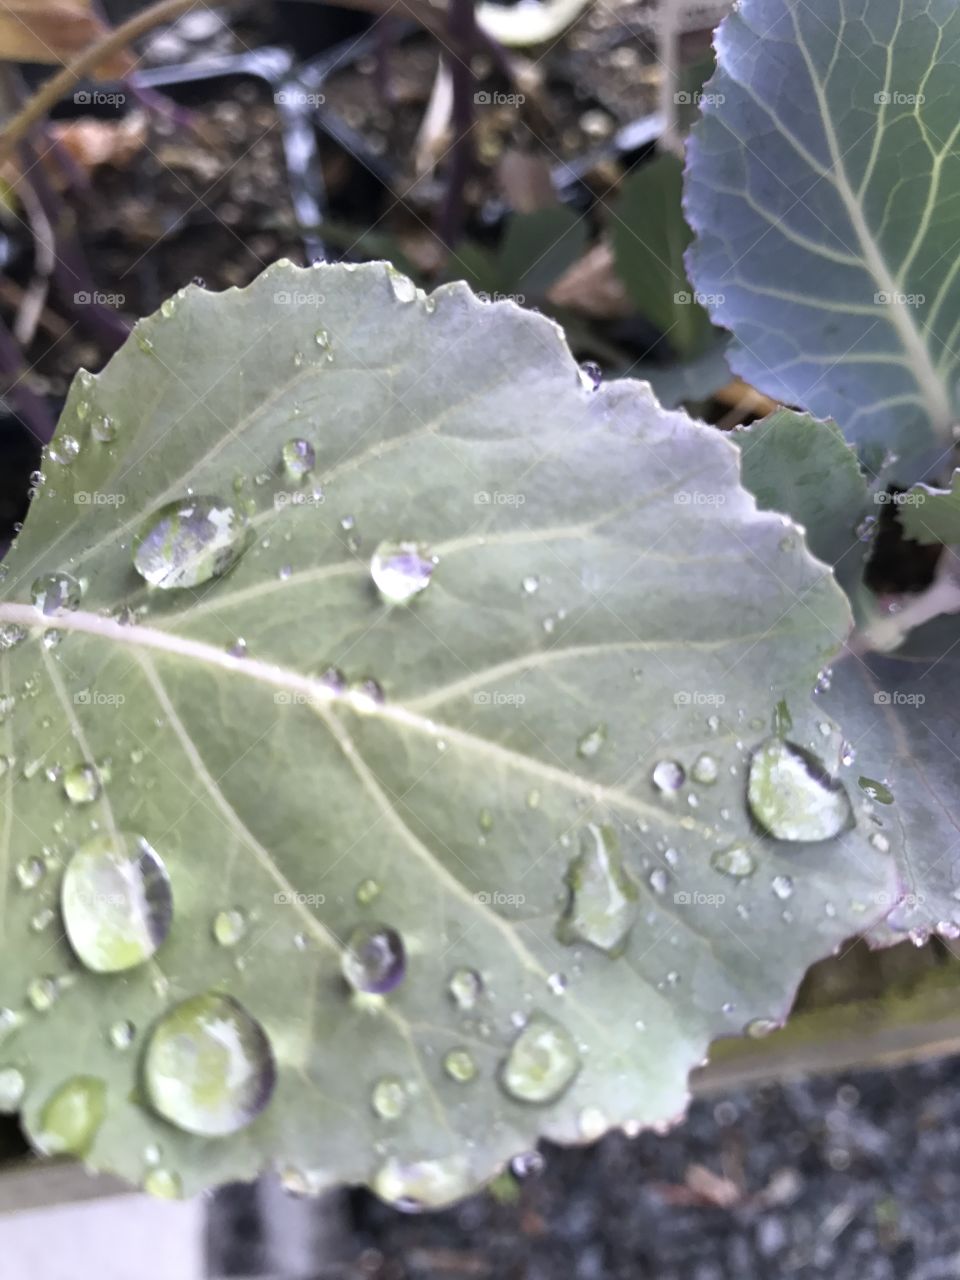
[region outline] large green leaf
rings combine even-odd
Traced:
[[[955,694],[960,672],[960,619],[941,618],[913,632],[895,653],[871,653],[855,642],[818,681],[816,708],[841,726],[845,741],[841,749],[842,773],[866,803],[873,844],[894,854],[900,872],[899,900],[885,922],[870,932],[873,942],[894,943],[911,931],[918,940],[934,930],[950,938],[960,936],[960,721]],[[833,566],[866,622],[872,612],[860,582],[867,545],[853,531],[865,512],[877,508],[852,455],[832,425],[784,410],[733,434],[743,453],[743,479],[763,507],[785,512],[806,526],[810,549]]]
[[[370,1180],[383,1195],[439,1203],[464,1193],[541,1135],[578,1142],[612,1125],[662,1125],[683,1111],[687,1072],[715,1037],[783,1018],[806,965],[879,916],[892,869],[856,829],[819,843],[760,838],[745,808],[745,769],[782,697],[796,705],[849,624],[844,597],[783,518],[761,513],[738,481],[736,452],[718,433],[661,410],[640,383],[588,388],[554,324],[511,304],[485,305],[456,283],[426,298],[386,266],[298,268],[278,263],[245,290],[215,295],[190,287],[146,320],[101,375],[76,379],[0,601],[0,681],[15,702],[4,721],[3,837],[2,1091],[9,1106],[22,1073],[26,1127],[43,1145],[84,1151],[90,1164],[176,1192],[279,1164],[295,1186]],[[356,972],[354,929],[380,921],[401,934],[406,976],[388,995],[351,995],[340,968]],[[206,548],[216,532],[225,569],[239,511],[248,510],[252,543],[227,572],[188,588],[169,585],[204,573],[174,528],[157,537],[157,511],[173,501]],[[89,878],[121,833],[149,876],[152,910],[123,934],[128,887]],[[371,582],[371,554],[388,539],[423,542],[398,584],[429,585],[406,605],[387,604]],[[279,464],[283,445],[298,437],[316,449],[315,475],[295,482]],[[270,1045],[276,1068],[215,1088],[218,1056],[265,1061]],[[152,959],[112,973],[163,936],[165,900],[154,855],[163,860],[172,883],[172,927]],[[756,870],[739,881],[711,867],[711,858],[734,845]],[[131,557],[166,585],[147,588]],[[399,977],[387,944],[384,987]],[[199,1062],[189,1027],[205,1027]],[[295,471],[310,449],[286,450]]]
[[[932,445],[948,444],[955,417],[960,325],[960,156],[956,105],[960,86],[960,10],[953,0],[826,0],[813,6],[787,0],[744,0],[716,33],[718,65],[689,145],[685,208],[697,236],[688,257],[696,289],[720,299],[711,308],[714,321],[732,330],[736,339],[730,354],[732,368],[773,397],[835,419],[850,440],[881,442],[912,458]],[[900,478],[917,479],[919,464],[903,458]]]

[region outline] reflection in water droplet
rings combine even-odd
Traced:
[[[471,1010],[475,1007],[483,992],[483,982],[481,976],[476,970],[466,967],[459,967],[451,974],[448,984],[448,992],[460,1010]]]
[[[172,920],[173,904],[170,882],[163,861],[142,836],[128,832],[117,832],[117,839],[105,833],[91,838],[75,852],[67,867],[61,888],[61,905],[66,933],[75,952],[85,965],[96,972],[118,972],[143,963],[155,953],[168,934]]]
[[[463,1198],[472,1188],[468,1162],[464,1156],[452,1155],[443,1158],[406,1163],[393,1156],[382,1166],[371,1183],[372,1189],[379,1197],[402,1211],[412,1212],[443,1207]]]
[[[235,564],[246,548],[249,531],[248,519],[235,508],[214,497],[198,496],[169,503],[151,515],[135,542],[134,565],[143,578],[154,586],[165,589],[193,587],[223,574]]]
[[[76,1076],[66,1082],[53,1093],[41,1109],[38,1132],[34,1135],[34,1142],[42,1153],[49,1155],[69,1154],[81,1157],[88,1152],[102,1123],[106,1109],[106,1084],[93,1076]]]
[[[570,893],[566,909],[557,927],[557,937],[567,945],[583,941],[611,955],[621,954],[636,916],[637,888],[624,869],[616,835],[612,828],[590,823],[581,834],[579,855],[570,863],[565,879]]]
[[[306,440],[299,438],[295,438],[288,441],[283,445],[281,453],[283,467],[286,474],[292,481],[301,482],[315,466],[316,458],[314,447]]]
[[[581,1063],[575,1042],[565,1027],[545,1015],[537,1013],[532,1016],[515,1040],[501,1068],[500,1082],[508,1095],[517,1100],[535,1104],[545,1104],[553,1101],[563,1093],[578,1073]]]
[[[460,1083],[467,1083],[475,1078],[477,1071],[476,1065],[468,1051],[461,1048],[450,1050],[446,1055],[443,1063],[446,1074],[452,1079]]]
[[[179,1176],[175,1173],[162,1168],[154,1168],[147,1173],[143,1182],[144,1191],[155,1198],[170,1200],[180,1198],[182,1194],[182,1184]]]
[[[82,596],[82,587],[78,581],[66,573],[56,573],[38,577],[33,583],[31,589],[31,602],[44,616],[53,616],[67,610],[73,610],[78,607]]]
[[[606,739],[607,731],[605,725],[599,724],[586,732],[577,743],[577,754],[583,758],[591,758],[597,755],[601,749]]]
[[[76,805],[84,805],[94,802],[100,794],[100,776],[95,766],[86,762],[75,764],[63,775],[63,788],[69,800]]]
[[[774,736],[757,748],[751,760],[747,795],[751,813],[762,829],[777,839],[815,842],[833,838],[848,826],[852,819],[852,808],[846,792],[840,784],[828,777],[821,763],[816,758],[790,743]]]
[[[188,998],[165,1014],[152,1030],[144,1061],[144,1080],[150,1101],[159,1114],[186,1132],[208,1136],[232,1133],[244,1128],[268,1105],[276,1083],[276,1070],[273,1053],[264,1029],[238,1002],[225,995],[209,993]]]
[[[742,878],[753,874],[756,868],[756,862],[751,852],[744,844],[736,843],[724,849],[716,851],[711,856],[711,866],[717,871],[732,878]]]
[[[889,805],[894,803],[894,796],[891,790],[885,783],[862,776],[858,780],[858,785],[868,798],[880,804]]]
[[[652,780],[657,789],[664,793],[672,793],[677,791],[683,784],[685,780],[685,772],[683,768],[678,762],[671,760],[662,760],[657,763],[652,772]]]
[[[390,603],[401,604],[406,603],[428,586],[436,563],[435,559],[428,557],[423,547],[414,542],[392,542],[384,541],[379,544],[371,559],[370,570],[373,581],[382,597]]]
[[[371,1104],[375,1113],[383,1119],[390,1120],[397,1119],[406,1109],[408,1097],[402,1081],[394,1077],[384,1077],[375,1084],[371,1097]]]
[[[246,922],[243,913],[237,909],[219,911],[214,918],[213,925],[213,934],[215,939],[221,946],[228,947],[234,946],[244,935],[246,928]]]
[[[12,1114],[18,1111],[25,1093],[26,1083],[24,1076],[17,1068],[7,1066],[0,1068],[0,1114]]]
[[[387,925],[376,923],[358,925],[351,933],[341,957],[341,966],[344,979],[358,992],[384,995],[395,989],[404,978],[406,970],[404,947],[400,935]]]

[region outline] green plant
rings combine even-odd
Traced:
[[[388,1200],[436,1206],[464,1195],[542,1135],[569,1142],[671,1122],[685,1106],[688,1073],[719,1035],[762,1036],[782,1022],[806,967],[861,932],[878,939],[956,928],[951,870],[943,858],[956,772],[948,682],[954,620],[935,617],[890,655],[867,656],[869,644],[898,642],[917,609],[883,619],[863,581],[870,545],[854,532],[895,479],[911,493],[909,533],[931,505],[930,538],[953,526],[956,496],[910,487],[932,477],[913,441],[948,434],[953,382],[931,383],[917,330],[897,302],[874,321],[855,304],[863,336],[882,326],[893,384],[858,417],[852,380],[830,368],[802,386],[775,339],[765,300],[796,267],[786,250],[751,265],[750,285],[730,284],[746,213],[724,222],[732,177],[753,161],[807,191],[793,142],[768,128],[731,147],[753,104],[813,85],[828,22],[773,0],[748,0],[726,24],[689,164],[690,275],[697,294],[736,335],[731,361],[763,389],[836,418],[837,426],[786,409],[732,437],[660,407],[642,383],[596,383],[577,368],[556,325],[509,302],[482,303],[461,283],[425,295],[389,266],[272,266],[247,289],[216,295],[191,286],[146,319],[101,375],[77,374],[22,533],[8,558],[0,610],[4,891],[0,1095],[42,1150],[70,1152],[170,1196],[276,1164],[293,1187],[367,1181]],[[877,138],[855,153],[878,165],[889,116],[863,106]],[[928,83],[915,30],[897,83]],[[897,448],[872,470],[843,437]],[[857,288],[869,290],[874,259],[863,243]]]

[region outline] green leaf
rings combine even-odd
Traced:
[[[587,225],[583,215],[568,207],[556,207],[523,214],[516,214],[509,218],[498,254],[498,264],[502,291],[509,294],[519,294],[530,300],[542,299],[556,280],[583,255],[587,244]]]
[[[891,867],[855,830],[815,845],[760,837],[745,808],[746,773],[781,698],[797,708],[849,624],[843,595],[780,517],[759,513],[738,479],[738,454],[718,433],[660,409],[642,384],[620,382],[589,391],[554,324],[512,304],[484,305],[458,284],[426,297],[384,264],[299,269],[281,262],[241,291],[184,290],[144,322],[101,374],[76,378],[0,600],[0,684],[3,693],[2,862],[1,1070],[8,1100],[24,1085],[23,1120],[35,1139],[53,1126],[89,1161],[170,1196],[277,1164],[292,1187],[369,1181],[384,1197],[443,1204],[473,1188],[541,1136],[579,1142],[612,1125],[663,1125],[683,1110],[687,1075],[715,1037],[783,1019],[804,968],[879,915]]]
[[[709,343],[712,331],[709,316],[693,293],[684,264],[684,254],[692,235],[684,219],[681,201],[682,167],[677,157],[665,153],[644,164],[624,180],[614,206],[610,228],[617,270],[637,310],[660,330],[676,354],[687,358],[700,354]]]
[[[697,236],[687,260],[696,289],[713,296],[712,319],[735,333],[731,367],[771,396],[835,420],[850,440],[881,443],[911,457],[948,442],[956,414],[960,313],[960,152],[957,148],[956,96],[960,85],[960,8],[945,0],[906,6],[896,0],[827,0],[814,6],[783,0],[744,0],[716,32],[718,70],[703,101],[703,117],[689,142],[685,209]],[[901,461],[900,470],[910,481],[922,474],[915,461]]]
[[[960,936],[960,803],[960,724],[955,693],[960,674],[960,620],[948,616],[918,628],[894,654],[866,653],[856,642],[821,676],[815,708],[841,725],[845,742],[840,752],[851,790],[867,808],[868,838],[880,852],[890,851],[896,859],[901,882],[888,919],[868,933],[873,942],[888,946],[912,931],[919,940],[934,930],[950,938]],[[732,435],[743,451],[743,479],[762,507],[785,512],[806,527],[808,544],[820,558],[833,565],[865,622],[877,609],[859,582],[868,545],[849,532],[862,513],[876,508],[851,451],[840,438],[834,425],[782,410]],[[909,505],[902,508],[902,516],[919,510]]]
[[[907,537],[922,544],[941,543],[947,545],[960,543],[960,469],[953,473],[950,490],[940,490],[924,485],[919,485],[897,496],[900,522]]]

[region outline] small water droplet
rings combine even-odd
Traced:
[[[539,578],[534,575],[528,575],[522,579],[521,587],[524,593],[528,595],[533,595],[538,591],[540,584]]]
[[[63,776],[63,788],[68,799],[75,805],[85,805],[93,802],[98,798],[101,788],[100,776],[96,766],[83,761],[69,768]]]
[[[606,741],[607,730],[605,725],[600,724],[587,731],[577,742],[577,754],[582,758],[590,759],[598,754]]]
[[[763,1038],[777,1030],[780,1024],[775,1019],[759,1017],[751,1020],[744,1028],[744,1034],[751,1038],[758,1039]]]
[[[106,1084],[93,1076],[76,1076],[62,1084],[44,1104],[39,1117],[39,1128],[34,1142],[45,1155],[67,1155],[84,1156],[93,1144],[106,1112]]]
[[[890,842],[887,836],[880,832],[875,832],[869,837],[869,842],[873,848],[880,852],[885,853],[889,851],[890,847]]]
[[[413,281],[396,270],[391,268],[389,272],[390,283],[393,294],[398,301],[405,304],[413,303],[417,296],[417,287]]]
[[[405,954],[401,936],[385,924],[367,923],[356,926],[350,935],[341,958],[342,973],[349,985],[357,992],[384,995],[395,989],[404,980],[406,969]]]
[[[580,365],[579,370],[582,383],[587,390],[596,391],[601,384],[603,375],[600,366],[593,362],[585,362]]]
[[[385,1077],[377,1082],[371,1094],[371,1104],[376,1114],[386,1120],[396,1120],[405,1110],[408,1103],[408,1096],[402,1081],[395,1077]]]
[[[58,985],[55,979],[49,976],[41,976],[30,981],[27,988],[27,999],[36,1012],[47,1012],[57,1000],[59,993]]]
[[[160,306],[160,313],[165,318],[169,318],[174,314],[176,307],[176,303],[174,298],[165,298]]]
[[[545,1015],[537,1013],[533,1015],[516,1037],[501,1068],[500,1081],[506,1093],[515,1100],[535,1104],[544,1104],[554,1101],[568,1088],[580,1069],[580,1058],[574,1039],[563,1025]]]
[[[151,1104],[160,1115],[186,1132],[207,1136],[231,1134],[247,1126],[267,1105],[275,1088],[276,1074],[274,1055],[264,1029],[238,1002],[225,995],[213,992],[188,998],[165,1014],[152,1030],[144,1061],[144,1080]]]
[[[96,442],[108,444],[114,442],[117,435],[116,423],[107,415],[98,415],[91,421],[91,433]]]
[[[246,930],[246,921],[242,912],[237,909],[221,910],[215,915],[212,928],[213,935],[218,944],[225,947],[231,947],[241,940]]]
[[[600,1139],[606,1132],[609,1126],[607,1118],[603,1111],[595,1107],[583,1108],[578,1117],[578,1129],[581,1137],[588,1142],[594,1142]]]
[[[356,887],[355,896],[358,905],[367,906],[374,902],[379,897],[381,890],[381,886],[374,878],[366,878]]]
[[[568,985],[568,979],[563,973],[555,972],[549,975],[547,979],[547,985],[552,994],[559,996],[564,994]]]
[[[24,1076],[17,1068],[6,1066],[0,1068],[0,1114],[12,1114],[18,1111],[26,1090],[26,1082]]]
[[[80,442],[71,434],[57,435],[46,449],[47,457],[54,462],[63,466],[70,466],[80,454]]]
[[[683,767],[675,760],[661,760],[655,765],[651,775],[654,785],[660,792],[668,794],[676,792],[683,784],[686,776]]]
[[[374,583],[383,598],[392,604],[404,604],[427,588],[437,561],[426,554],[425,548],[414,542],[392,542],[384,541],[379,544],[370,562],[370,571]]]
[[[444,1058],[444,1070],[449,1077],[459,1083],[467,1083],[474,1079],[478,1070],[468,1050],[458,1048],[449,1051]]]
[[[306,440],[299,438],[295,438],[286,442],[282,449],[282,462],[285,473],[292,480],[299,483],[306,477],[315,466],[316,458],[314,447]]]
[[[158,1167],[148,1171],[143,1182],[143,1188],[145,1192],[155,1198],[167,1200],[179,1199],[182,1195],[182,1183],[180,1177],[174,1172]]]
[[[794,889],[794,883],[791,877],[784,875],[776,875],[771,882],[771,887],[774,894],[782,900],[787,900],[792,896]]]
[[[249,538],[249,525],[246,517],[235,508],[214,497],[199,496],[186,498],[167,504],[151,515],[135,542],[134,565],[143,578],[154,586],[164,589],[194,587],[226,573],[238,560],[246,548]]]
[[[483,982],[481,976],[476,970],[466,967],[459,967],[452,973],[448,982],[448,991],[458,1008],[464,1011],[472,1010],[476,1005],[483,992]]]
[[[667,872],[661,867],[657,867],[650,871],[648,879],[648,883],[655,893],[662,895],[667,889],[669,882],[669,877]]]
[[[72,856],[62,880],[61,903],[65,928],[74,951],[86,966],[96,972],[117,972],[140,965],[154,954],[168,934],[172,920],[173,905],[170,881],[161,858],[141,835],[121,831],[115,835],[100,834],[87,841]]]
[[[45,873],[45,865],[39,857],[31,857],[22,860],[17,864],[15,874],[20,887],[27,890],[35,888],[43,877]]]
[[[868,798],[880,804],[889,805],[894,803],[894,796],[891,790],[885,783],[862,776],[858,780],[858,785]]]
[[[428,1159],[407,1163],[391,1156],[377,1173],[371,1183],[372,1188],[377,1196],[402,1211],[412,1212],[443,1207],[464,1198],[472,1188],[469,1164],[464,1155],[452,1155],[442,1158]]]
[[[717,760],[711,755],[703,752],[695,761],[691,771],[692,779],[698,783],[707,785],[715,783],[719,775],[719,766]]]
[[[736,843],[726,848],[716,851],[712,855],[710,861],[713,868],[720,873],[735,879],[743,878],[753,874],[756,868],[756,862],[751,852],[744,844]]]
[[[843,786],[829,778],[821,763],[816,758],[790,743],[774,736],[757,748],[751,759],[747,795],[751,813],[762,829],[776,839],[815,842],[833,838],[848,826],[852,819],[852,806]]]
[[[130,1047],[133,1041],[135,1033],[135,1027],[131,1021],[120,1019],[111,1024],[108,1034],[109,1043],[116,1049],[122,1051]]]

